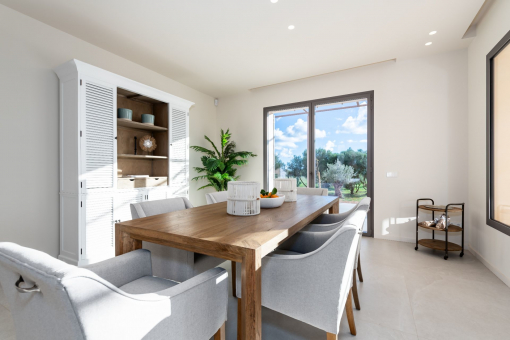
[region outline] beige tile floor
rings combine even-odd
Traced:
[[[472,255],[467,250],[463,258],[459,258],[457,253],[451,253],[448,261],[444,260],[441,253],[422,248],[416,252],[413,244],[363,238],[361,259],[364,281],[358,285],[361,306],[361,310],[354,312],[358,334],[355,338],[350,335],[345,316],[342,320],[339,335],[340,339],[398,339],[402,340],[469,339],[510,339],[510,289]],[[325,332],[270,310],[263,308],[263,339],[326,339]],[[15,340],[13,322],[3,296],[0,291],[0,339]],[[229,321],[227,321],[227,339],[236,339],[236,300],[231,296],[229,303]],[[224,268],[230,269],[227,261]]]

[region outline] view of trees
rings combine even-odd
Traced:
[[[335,191],[335,196],[342,196],[341,191],[342,187],[350,190],[351,194],[356,193],[362,188],[366,189],[367,182],[366,178],[367,172],[367,151],[360,149],[356,151],[351,148],[347,150],[337,153],[320,148],[316,150],[316,186],[326,188],[334,185]],[[275,170],[285,171],[286,177],[297,178],[298,186],[307,186],[306,180],[307,176],[307,149],[300,156],[295,155],[286,165],[277,155],[275,159]]]

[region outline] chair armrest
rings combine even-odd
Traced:
[[[116,257],[97,263],[83,267],[93,272],[116,287],[119,287],[123,285],[145,276],[152,276],[151,256],[150,251],[143,249],[139,249]]]
[[[221,268],[213,268],[186,281],[176,286],[156,293],[161,296],[170,296],[172,308],[172,319],[171,332],[174,339],[210,339],[227,319],[228,291],[228,275],[227,271]]]

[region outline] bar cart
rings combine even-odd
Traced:
[[[416,245],[415,250],[418,250],[418,245],[437,250],[445,250],[444,259],[447,260],[449,251],[460,251],[460,257],[464,256],[464,203],[451,203],[445,206],[434,205],[434,200],[429,198],[422,198],[417,200],[416,207]],[[436,212],[445,213],[446,221],[448,221],[448,212],[461,212],[462,216],[462,222],[461,226],[446,223],[447,227],[443,230],[433,227],[423,226],[419,226],[419,209],[432,212],[432,219],[434,220]],[[432,230],[432,239],[418,239],[418,229],[421,228]],[[461,245],[456,244],[448,241],[448,233],[457,233],[460,232],[462,236]],[[445,241],[435,239],[435,231],[445,231]],[[420,204],[420,201],[431,201],[432,205]]]

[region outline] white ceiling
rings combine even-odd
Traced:
[[[268,0],[154,0],[150,1],[132,0],[0,0],[2,4],[203,92],[218,97],[257,87],[321,74],[396,58],[406,58],[438,53],[467,47],[470,41],[462,37],[485,0],[280,0],[275,5]],[[427,35],[433,29],[439,32],[433,36]],[[286,29],[291,24],[296,27],[293,31]],[[434,43],[430,46],[423,45],[429,41]]]

